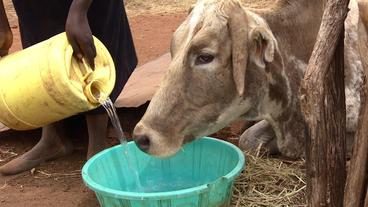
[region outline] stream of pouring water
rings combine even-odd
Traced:
[[[110,98],[106,99],[108,100],[102,101],[100,102],[107,112],[107,113],[110,118],[112,124],[116,132],[121,144],[123,145],[127,143],[127,139],[122,129],[119,118],[118,118],[116,110]]]
[[[129,156],[127,144],[127,139],[122,129],[120,121],[113,103],[110,98],[106,98],[108,99],[100,102],[107,112],[113,126],[116,132],[121,144],[124,149],[125,147],[124,156],[126,156],[128,167],[131,170],[135,180],[136,186],[138,190],[142,188],[137,169],[134,169],[133,166],[134,166],[131,162],[132,159]],[[126,189],[129,190],[134,190],[132,189]]]

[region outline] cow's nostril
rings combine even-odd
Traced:
[[[137,146],[144,152],[148,152],[148,151],[150,147],[150,140],[148,136],[144,135],[137,137],[135,140]]]

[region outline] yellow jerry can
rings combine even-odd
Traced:
[[[61,33],[49,39],[18,52],[3,57],[0,61],[0,122],[13,129],[20,130],[27,130],[41,127],[54,122],[95,108],[100,105],[99,100],[106,100],[113,89],[115,82],[115,68],[114,63],[107,49],[98,39],[94,37],[94,42],[96,47],[97,55],[95,59],[95,67],[93,71],[85,61],[81,61],[73,56],[73,50],[68,41],[65,33]]]

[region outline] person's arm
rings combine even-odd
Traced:
[[[11,46],[13,41],[13,37],[6,14],[4,6],[3,0],[0,0],[0,56],[4,56],[7,55],[9,50]]]
[[[67,36],[70,43],[74,51],[74,54],[80,59],[84,57],[91,66],[94,67],[94,59],[96,55],[96,49],[94,44],[91,30],[89,25],[87,16],[88,10],[93,0],[73,0],[69,12],[65,27]]]

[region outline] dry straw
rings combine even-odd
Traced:
[[[131,17],[134,16],[148,14],[160,14],[165,13],[169,14],[176,13],[186,13],[191,6],[197,2],[197,0],[149,0],[151,1],[143,0],[125,0],[125,6],[129,16]],[[269,6],[276,0],[240,0],[245,6],[255,8],[264,8]]]
[[[258,156],[251,153],[246,153],[247,162],[246,169],[235,182],[233,197],[232,202],[232,206],[239,207],[248,206],[246,207],[265,206],[305,206],[306,181],[305,174],[304,161],[290,161],[262,156]]]

